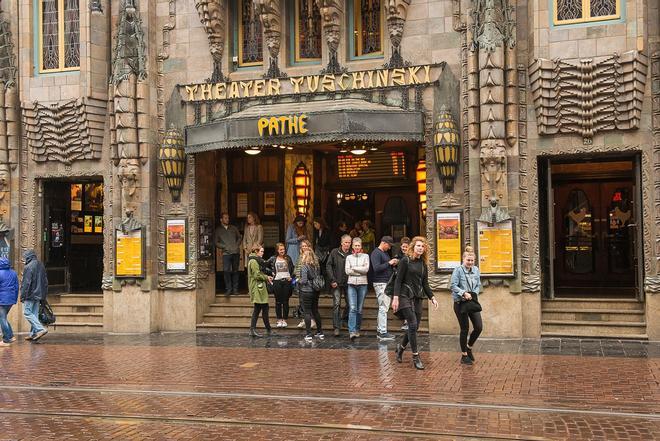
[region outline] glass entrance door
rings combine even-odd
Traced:
[[[635,219],[633,203],[633,180],[597,180],[593,181],[557,183],[554,189],[555,248],[554,271],[555,294],[562,295],[590,296],[594,295],[634,296],[636,275],[635,260]]]

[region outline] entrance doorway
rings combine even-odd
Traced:
[[[44,181],[43,230],[44,261],[49,281],[49,292],[54,293],[79,292],[92,293],[100,293],[103,268],[103,182],[99,180],[51,181]]]
[[[637,271],[638,267],[637,250],[638,246],[637,227],[638,213],[634,164],[631,159],[594,162],[559,163],[550,165],[551,191],[549,195],[551,201],[552,231],[549,243],[552,248],[552,284],[555,297],[633,297],[637,294],[638,278]]]

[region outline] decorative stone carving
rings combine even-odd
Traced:
[[[63,103],[47,106],[35,102],[23,106],[23,123],[28,145],[32,159],[38,162],[53,161],[69,164],[76,160],[93,159],[99,159],[101,155],[106,109],[105,101],[85,97]]]
[[[648,64],[646,56],[638,51],[630,51],[620,55],[616,53],[610,56],[575,60],[560,60],[537,59],[530,65],[530,84],[535,107],[539,135],[550,135],[562,133],[577,133],[581,135],[585,144],[591,144],[594,134],[608,130],[627,130],[639,128]]]
[[[10,23],[0,8],[0,220],[9,218],[9,212],[11,204],[9,196],[10,192],[11,170],[16,168],[17,163],[19,135],[18,92],[16,85],[16,71],[13,40]]]
[[[269,68],[267,72],[264,76],[266,78],[277,78],[285,76],[280,70],[278,64],[278,60],[281,38],[281,8],[279,0],[256,0],[255,5],[263,29],[264,37],[270,58]]]
[[[501,146],[492,145],[484,149],[480,158],[482,189],[482,201],[487,201],[488,205],[492,206],[493,202],[506,204],[507,189],[506,188],[507,184],[506,179],[507,172],[506,167],[507,161],[505,149]]]
[[[225,80],[222,70],[222,61],[224,50],[226,27],[225,14],[226,8],[226,4],[224,0],[196,0],[195,5],[202,24],[207,34],[211,54],[213,61],[213,72],[211,78],[211,82],[221,82]]]
[[[4,88],[9,88],[14,86],[16,77],[16,67],[13,41],[10,23],[3,12],[0,5],[0,84],[4,83]]]
[[[136,75],[140,80],[144,80],[147,76],[146,65],[146,59],[145,38],[142,26],[142,22],[134,0],[123,0],[119,16],[115,45],[113,53],[112,72],[111,83],[117,84],[126,79],[132,74]]]
[[[122,206],[122,215],[129,217],[133,215],[136,212],[139,201],[136,194],[137,192],[140,180],[141,168],[139,160],[135,158],[121,158],[119,165],[119,170],[118,174],[120,186]]]
[[[341,37],[341,26],[343,14],[342,4],[341,0],[315,0],[322,16],[322,25],[329,52],[329,58],[328,65],[320,72],[324,74],[339,74],[347,72],[346,68],[341,66],[338,61],[337,54]]]
[[[403,59],[400,52],[400,46],[404,30],[405,23],[407,15],[407,10],[411,0],[388,0],[387,11],[387,24],[390,41],[392,45],[392,54],[388,63],[385,64],[385,67],[392,68],[402,68],[408,64]]]
[[[660,293],[660,50],[653,53],[651,57],[652,93],[652,130],[654,139],[653,156],[655,158],[654,167],[654,178],[655,200],[654,204],[655,214],[655,265],[656,283],[647,286],[651,288],[655,288],[654,292]],[[648,288],[647,291],[651,292]]]
[[[103,10],[101,0],[90,0],[89,6],[92,13],[93,14],[102,14]]]

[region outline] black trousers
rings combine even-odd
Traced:
[[[481,314],[480,312],[467,313],[463,314],[460,313],[460,302],[454,302],[454,309],[460,328],[460,340],[461,352],[467,352],[467,348],[468,346],[472,347],[478,338],[483,329]],[[473,329],[468,341],[469,321],[472,321]]]
[[[305,323],[307,335],[312,335],[311,326],[311,320],[314,319],[316,323],[317,333],[322,333],[322,328],[321,319],[318,307],[319,297],[319,292],[312,292],[302,291],[301,293]]]
[[[423,299],[419,298],[415,298],[411,300],[411,306],[399,310],[398,316],[403,319],[407,320],[408,326],[408,331],[403,336],[401,346],[405,348],[410,342],[411,349],[414,354],[418,353],[417,338],[417,331],[422,318],[423,304]]]
[[[289,299],[291,295],[292,289],[290,281],[282,280],[274,280],[273,283],[274,296],[276,301],[275,305],[276,309],[276,316],[278,320],[288,320],[289,314]]]
[[[261,311],[262,318],[265,328],[270,331],[271,327],[269,320],[269,304],[267,303],[262,304],[258,303],[254,303],[251,321],[251,328],[256,328],[257,320]]]

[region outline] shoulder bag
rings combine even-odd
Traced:
[[[478,312],[482,312],[482,307],[478,300],[478,296],[473,290],[473,288],[469,278],[463,267],[461,265],[461,269],[464,273],[469,290],[468,292],[471,294],[471,300],[461,299],[459,310],[461,314],[466,314]]]

